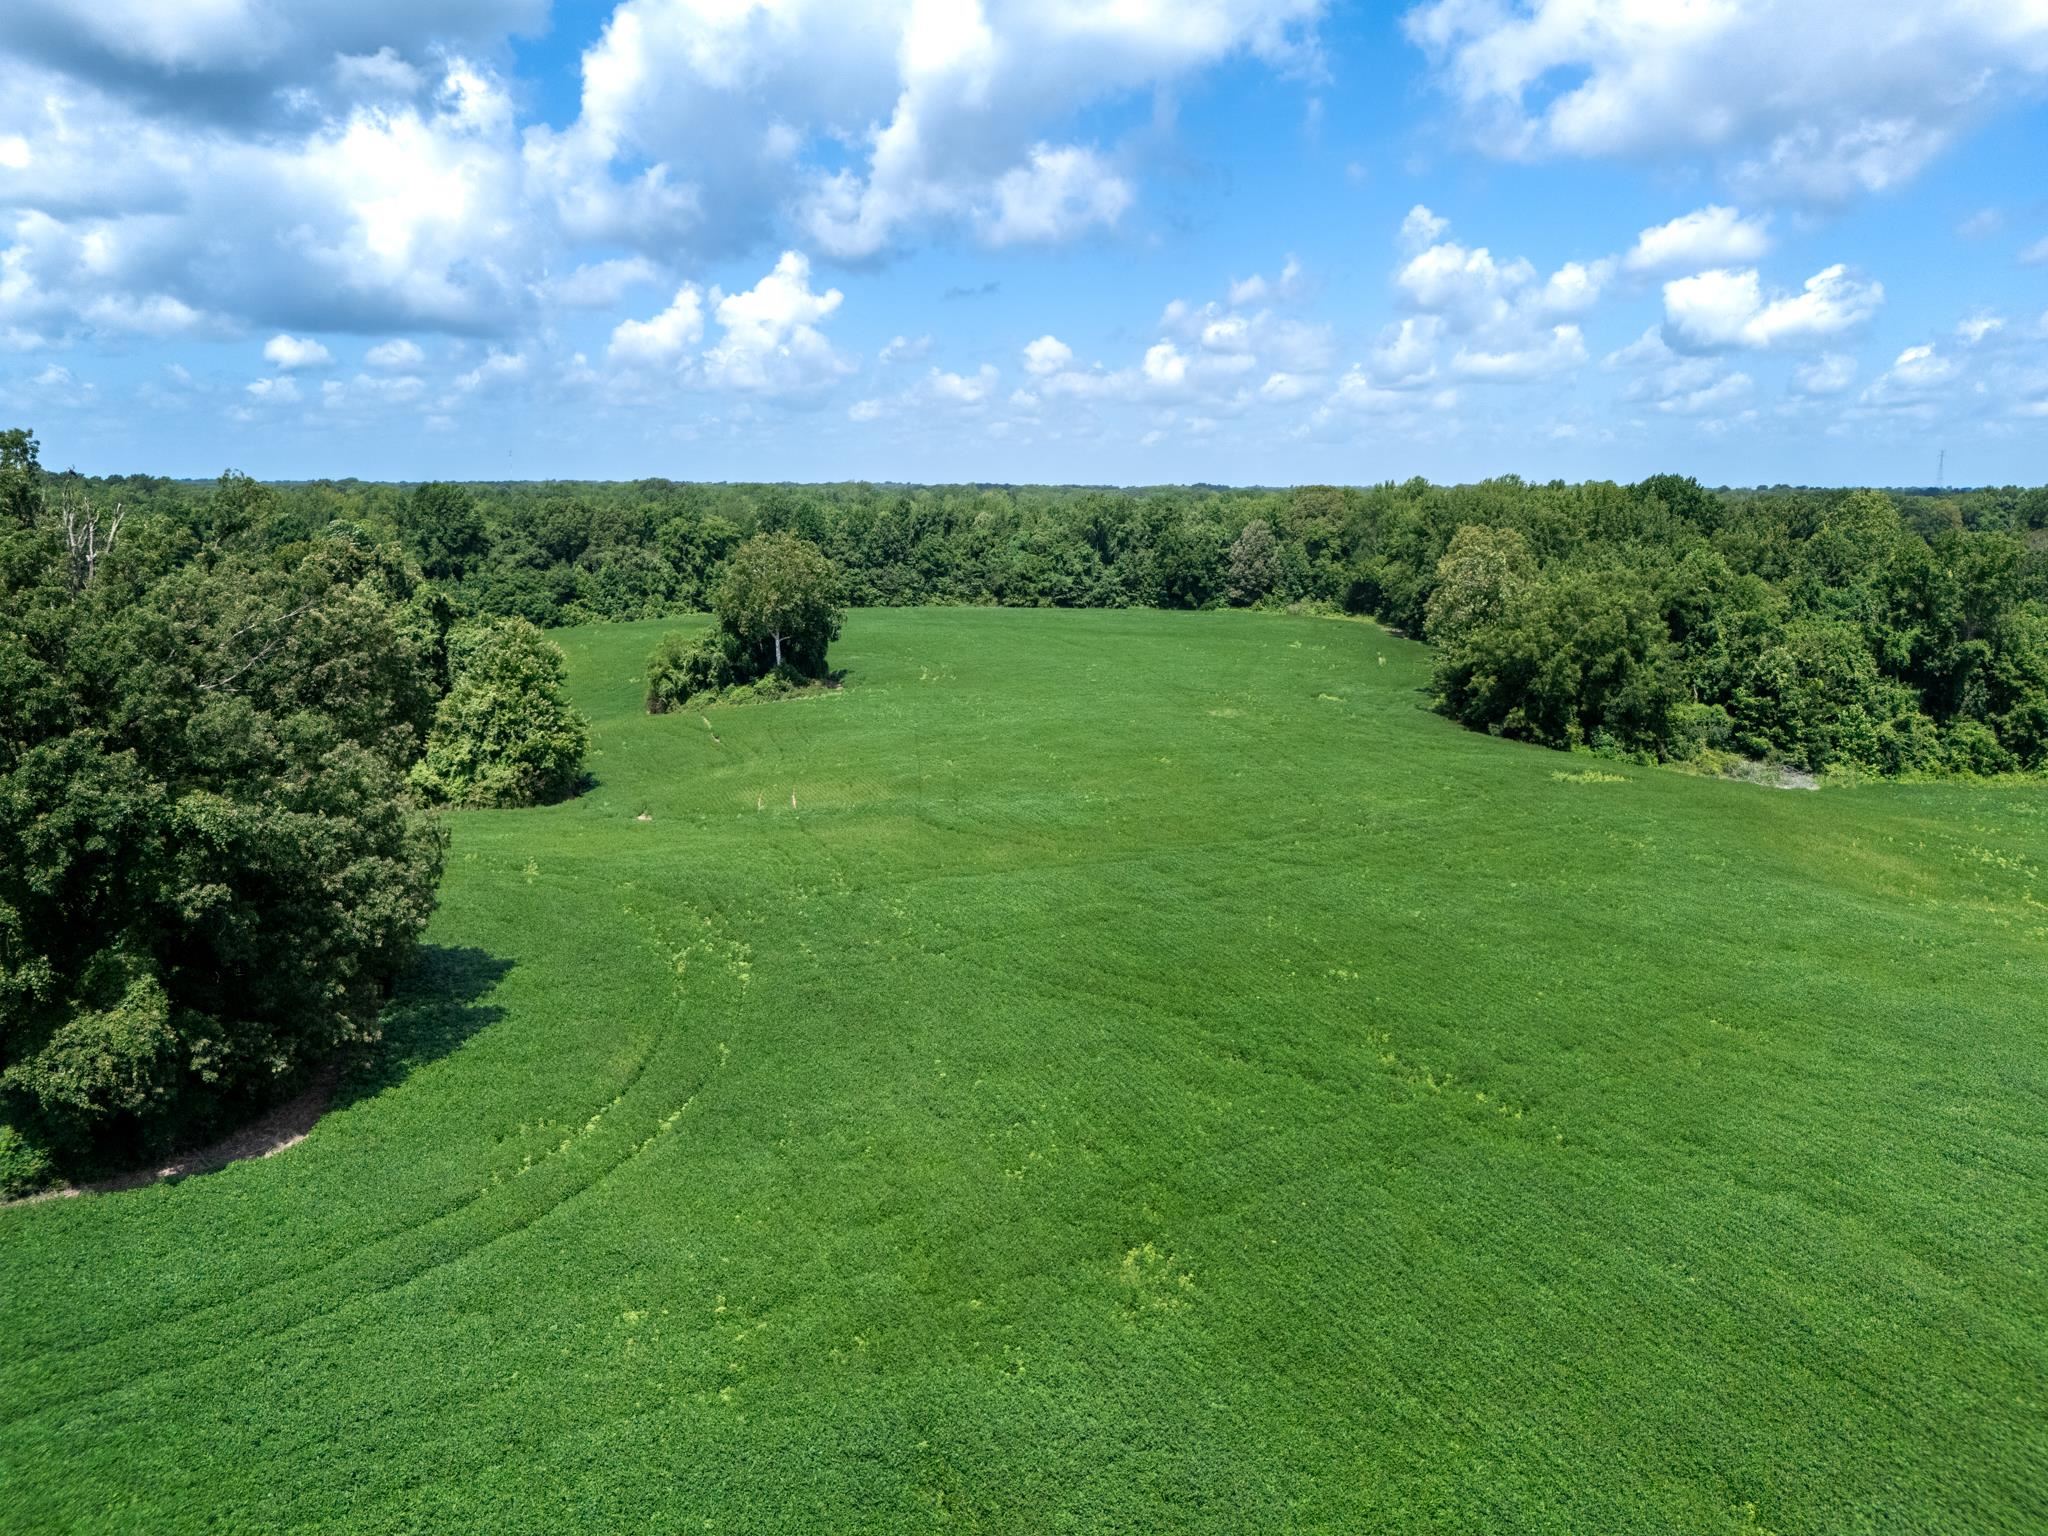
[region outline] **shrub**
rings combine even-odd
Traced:
[[[52,1182],[55,1172],[47,1150],[10,1124],[0,1122],[0,1199],[13,1199],[36,1192]]]
[[[2019,766],[2017,759],[2004,746],[1990,727],[1978,720],[1963,719],[1953,722],[1943,734],[1942,757],[1945,767],[1954,772],[1981,775],[1992,775],[2010,772]]]
[[[691,697],[726,689],[739,681],[746,665],[745,650],[734,637],[719,627],[691,639],[676,633],[665,634],[648,660],[648,713],[662,714],[687,702]]]
[[[450,691],[437,710],[424,758],[412,771],[412,782],[434,801],[465,807],[518,807],[555,801],[572,793],[580,782],[588,724],[566,699],[562,652],[540,631],[524,619],[502,618],[459,628],[449,637]]]
[[[1815,772],[1849,764],[1891,774],[1932,768],[1940,758],[1934,723],[1919,711],[1919,700],[1910,688],[1881,674],[1859,628],[1845,621],[1811,617],[1787,623],[1777,640],[1757,656],[1737,686],[1729,708],[1737,723],[1737,743],[1757,757],[1775,757]]]

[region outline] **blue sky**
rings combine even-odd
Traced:
[[[2048,480],[2048,13],[2034,0],[1932,6],[1891,0],[1426,0],[1410,7],[1256,0],[630,0],[615,5],[534,0],[13,0],[0,48],[0,423],[33,426],[53,467],[281,477],[632,477],[1273,483],[1693,473],[1712,483],[1932,483],[1943,450],[1950,484]]]

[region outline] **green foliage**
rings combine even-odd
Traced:
[[[815,544],[790,532],[769,532],[752,538],[733,552],[713,596],[713,608],[722,629],[748,650],[752,677],[788,668],[800,677],[815,678],[826,672],[826,648],[839,633],[842,616],[838,603],[839,578],[832,565]]]
[[[54,1028],[33,1055],[14,1061],[0,1077],[0,1091],[35,1102],[44,1119],[60,1123],[100,1124],[124,1116],[142,1116],[174,1095],[180,1064],[180,1035],[171,1025],[169,1000],[151,957],[113,949],[100,951],[88,961]]]
[[[715,581],[719,568],[739,541],[739,530],[724,517],[686,509],[662,524],[657,536],[658,552],[675,574],[680,601],[701,603]]]
[[[300,1147],[158,1189],[0,1210],[0,1525],[25,1531],[736,1531],[1394,1532],[1433,1536],[2035,1531],[2048,1432],[2040,1407],[2048,1297],[2038,1274],[2048,811],[2036,789],[1889,783],[1804,795],[1519,748],[1416,708],[1433,653],[1371,625],[1268,614],[929,609],[852,612],[843,640],[863,686],[804,703],[649,720],[638,665],[673,620],[558,633],[602,782],[576,800],[517,816],[456,812],[444,903],[383,1020],[387,1042]]]
[[[711,608],[738,550],[760,535],[783,534],[812,544],[836,571],[832,602],[858,607],[946,604],[1097,608],[1292,605],[1369,615],[1412,635],[1426,632],[1441,565],[1464,528],[1510,531],[1522,541],[1532,590],[1608,572],[1596,588],[1651,592],[1669,643],[1630,630],[1629,657],[1609,657],[1641,686],[1616,688],[1602,659],[1583,652],[1557,669],[1491,672],[1490,705],[1470,723],[1548,740],[1581,736],[1672,760],[1712,751],[1857,765],[1795,722],[1813,711],[1776,700],[1765,653],[1784,650],[1787,625],[1804,620],[1848,623],[1860,634],[1881,679],[1907,687],[1937,740],[1922,752],[1920,731],[1849,730],[1846,749],[1940,773],[1955,763],[2010,762],[2018,772],[2048,772],[2048,656],[2039,637],[2048,606],[2048,487],[1941,492],[1707,488],[1683,476],[1657,475],[1632,485],[1532,483],[1510,475],[1475,484],[1265,489],[842,485],[498,484],[405,488],[344,482],[265,488],[234,475],[207,489],[129,478],[101,490],[131,505],[178,506],[174,521],[201,534],[261,525],[272,542],[346,530],[370,543],[403,538],[454,615],[522,618],[540,627],[673,616]],[[773,635],[752,631],[742,656],[721,645],[699,658],[699,676],[727,675],[722,689],[774,669]],[[1559,687],[1580,676],[1604,694],[1574,702],[1509,696],[1516,675]],[[34,483],[33,443],[24,437],[0,461],[31,467],[0,483]],[[799,658],[797,673],[814,675],[824,664]]]
[[[1474,632],[1503,621],[1513,604],[1520,602],[1535,575],[1536,562],[1523,535],[1515,529],[1474,525],[1460,528],[1436,568],[1436,584],[1425,606],[1425,636],[1434,644],[1449,650]]]
[[[836,601],[840,576],[815,546],[790,533],[776,532],[757,536],[732,554],[713,597],[719,623],[693,640],[667,633],[647,660],[647,712],[660,714],[701,696],[745,688],[757,696],[773,696],[827,676],[827,646],[838,636],[843,615]]]
[[[522,618],[505,618],[462,626],[449,635],[450,688],[438,707],[423,759],[412,769],[412,782],[433,801],[467,807],[517,807],[548,803],[573,794],[581,780],[588,724],[565,697],[562,653],[543,633]]]
[[[473,494],[463,486],[445,483],[428,483],[417,487],[403,505],[399,521],[406,545],[428,578],[456,582],[480,565],[489,545],[485,524]]]
[[[2048,658],[2042,601],[2028,588],[2025,546],[2008,535],[1945,526],[1930,540],[1908,529],[1891,496],[1865,491],[1794,501],[1765,518],[1752,503],[1712,498],[1691,483],[1662,477],[1634,488],[1624,503],[1593,507],[1594,535],[1567,536],[1512,507],[1498,524],[1464,525],[1451,537],[1424,605],[1427,633],[1439,649],[1435,691],[1447,712],[1469,725],[1559,746],[1595,744],[1672,760],[1729,750],[1810,770],[1855,769],[1885,773],[2038,771],[2047,767]],[[1384,607],[1391,583],[1382,577],[1372,591]],[[1538,532],[1556,551],[1546,560],[1534,542]]]
[[[711,694],[748,681],[748,649],[720,625],[693,637],[677,633],[665,633],[647,660],[646,708],[650,714],[661,714],[682,706],[694,697]]]
[[[1257,602],[1272,592],[1278,582],[1280,571],[1278,552],[1271,525],[1265,519],[1255,519],[1245,525],[1230,547],[1227,560],[1227,593],[1232,604],[1245,605]]]
[[[1738,682],[1729,702],[1738,746],[1756,756],[1779,758],[1812,771],[1847,765],[1894,773],[1931,766],[1936,758],[1935,732],[1910,688],[1882,676],[1858,628],[1845,621],[1814,617],[1792,620],[1756,658]]]
[[[395,555],[344,530],[309,537],[298,511],[241,477],[227,476],[199,502],[132,511],[116,548],[82,581],[40,502],[31,525],[0,536],[0,847],[0,1113],[14,1142],[73,1168],[156,1149],[265,1099],[343,1046],[373,1039],[380,1000],[431,910],[443,843],[403,790],[433,707],[437,602]]]
[[[1654,754],[1680,733],[1673,713],[1682,702],[1668,643],[1651,589],[1639,574],[1622,570],[1575,571],[1536,581],[1526,567],[1526,549],[1510,538],[1487,541],[1481,530],[1467,529],[1440,567],[1440,584],[1430,603],[1431,628],[1439,643],[1435,685],[1444,709],[1465,724],[1555,747],[1601,746]]]
[[[11,428],[0,431],[0,528],[26,529],[33,526],[40,510],[41,472],[37,439],[25,429]]]
[[[14,1199],[34,1193],[54,1180],[56,1171],[46,1148],[33,1138],[23,1134],[10,1124],[0,1121],[0,1200]]]

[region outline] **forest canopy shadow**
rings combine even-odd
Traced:
[[[334,1098],[334,1107],[345,1107],[396,1085],[414,1070],[453,1053],[473,1035],[504,1017],[504,1008],[482,1002],[513,968],[513,962],[476,947],[424,944],[394,990],[381,1015],[382,1037],[345,1075]]]

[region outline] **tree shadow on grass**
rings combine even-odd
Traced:
[[[480,1030],[503,1017],[505,1009],[481,1002],[513,966],[479,948],[423,945],[382,1011],[382,1039],[353,1060],[330,1061],[300,1080],[297,1093],[270,1105],[218,1139],[123,1167],[121,1158],[107,1158],[97,1167],[79,1170],[77,1179],[26,1198],[32,1200],[123,1191],[200,1176],[247,1159],[267,1157],[297,1144],[329,1110],[348,1106],[394,1086],[417,1068],[449,1055]],[[108,1161],[121,1170],[108,1172]]]
[[[505,1017],[504,1008],[483,1001],[512,969],[514,963],[473,946],[458,947],[422,944],[411,967],[399,980],[381,1015],[382,1039],[343,1072],[332,1106],[345,1107],[394,1087],[416,1069],[453,1053],[474,1034]]]

